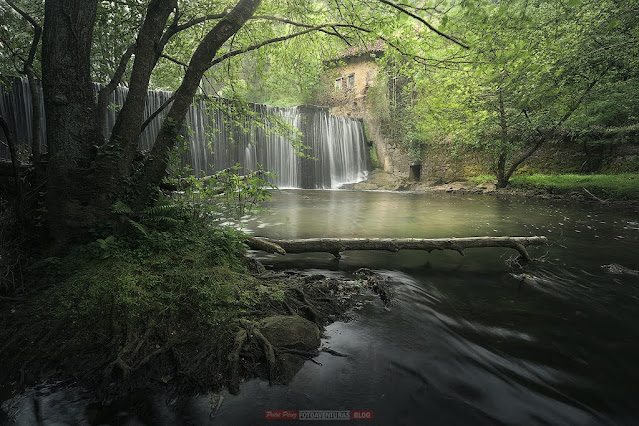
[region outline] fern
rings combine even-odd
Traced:
[[[117,214],[131,214],[135,213],[133,211],[127,204],[120,200],[117,200],[111,207],[111,209],[112,213]]]
[[[163,217],[167,215],[167,213],[179,214],[182,213],[182,206],[175,204],[162,204],[158,205],[156,204],[145,209],[142,213],[146,216],[150,218],[157,217]]]
[[[127,221],[137,230],[145,236],[148,237],[149,235],[148,229],[145,226],[138,222],[131,220]]]

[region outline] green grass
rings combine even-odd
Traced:
[[[584,188],[598,196],[617,198],[634,198],[639,197],[639,174],[628,174],[604,175],[577,175],[573,174],[557,175],[545,175],[539,174],[515,176],[510,180],[513,187],[538,187],[549,188],[568,191],[573,190],[583,191]]]
[[[529,175],[521,175],[513,176],[510,180],[511,186],[515,188],[541,188],[549,190],[555,190],[563,192],[577,191],[581,191],[585,188],[597,197],[606,198],[626,199],[639,197],[639,174],[629,173],[623,174],[607,174],[585,175],[570,174],[552,175],[537,174]],[[493,175],[481,175],[469,179],[469,181],[478,184],[489,182],[494,182],[497,178]]]
[[[496,176],[494,175],[480,175],[468,178],[468,181],[477,184],[492,183],[496,181]]]

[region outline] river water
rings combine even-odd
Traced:
[[[245,224],[256,235],[279,238],[342,237],[441,237],[546,235],[551,245],[528,249],[533,257],[542,258],[519,270],[512,262],[515,250],[494,248],[468,249],[463,256],[456,252],[345,252],[339,261],[325,253],[280,256],[252,253],[262,262],[275,269],[306,267],[310,273],[349,277],[360,267],[370,268],[389,278],[394,298],[391,306],[386,308],[375,294],[365,293],[352,321],[328,325],[322,345],[349,355],[346,359],[322,352],[315,360],[322,364],[307,362],[288,386],[271,386],[257,379],[242,384],[238,397],[222,392],[223,401],[213,418],[209,398],[195,398],[181,415],[162,408],[164,415],[156,418],[159,424],[205,424],[224,425],[265,424],[264,410],[374,410],[374,420],[360,421],[365,424],[401,425],[504,424],[639,424],[639,364],[639,277],[609,274],[600,266],[613,263],[639,270],[639,213],[550,202],[480,195],[334,191],[286,190],[276,193],[265,212]],[[524,283],[511,274],[528,274]],[[50,408],[57,413],[72,409]]]
[[[551,245],[528,250],[544,260],[527,265],[523,271],[509,269],[507,260],[517,253],[509,249],[485,248],[465,250],[465,257],[456,252],[345,252],[338,262],[329,253],[279,256],[258,254],[260,261],[278,268],[294,267],[301,262],[321,273],[348,274],[361,267],[369,267],[389,277],[394,294],[394,304],[387,310],[376,296],[369,295],[354,321],[329,325],[325,345],[352,356],[340,359],[324,353],[317,359],[323,366],[308,362],[288,388],[261,388],[258,383],[246,384],[246,394],[228,400],[218,416],[222,424],[233,424],[233,419],[257,421],[265,409],[324,410],[374,410],[377,424],[572,424],[639,423],[639,405],[636,400],[639,388],[639,277],[610,275],[600,266],[613,263],[639,270],[639,215],[557,203],[479,195],[333,191],[281,191],[271,203],[269,212],[246,225],[258,235],[278,238],[345,237],[441,237],[546,235]],[[524,284],[509,273],[530,275]]]

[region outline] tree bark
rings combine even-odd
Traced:
[[[116,120],[112,133],[110,141],[113,146],[122,150],[118,162],[120,177],[126,177],[130,174],[137,149],[141,127],[144,120],[144,114],[151,74],[156,65],[162,51],[163,47],[160,43],[168,18],[177,5],[177,0],[153,0],[147,8],[147,14],[137,37],[137,41],[134,49],[135,57],[132,68],[127,98]]]
[[[90,54],[98,1],[80,0],[47,0],[45,4],[45,20],[43,38],[42,58],[43,88],[46,112],[47,141],[49,150],[47,204],[49,227],[54,247],[61,247],[87,233],[104,215],[104,208],[95,208],[95,192],[91,186],[90,171],[92,147],[96,140],[95,107],[93,84],[90,77]]]
[[[500,122],[500,129],[501,151],[498,158],[496,174],[497,176],[497,181],[496,188],[505,188],[508,184],[508,179],[505,174],[506,163],[508,154],[508,126],[506,113],[503,98],[503,93],[500,87],[498,95]]]
[[[463,250],[469,248],[492,247],[505,247],[517,250],[525,261],[532,260],[525,247],[532,245],[543,245],[547,243],[547,238],[543,236],[519,237],[505,237],[479,237],[424,239],[418,238],[321,238],[290,240],[281,240],[253,237],[247,237],[246,242],[249,247],[258,250],[281,254],[290,253],[327,252],[339,258],[342,251],[351,250],[382,250],[394,252],[401,250],[424,250],[430,252],[434,250],[454,250],[463,255]]]

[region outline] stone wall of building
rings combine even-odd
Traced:
[[[369,90],[377,84],[379,68],[371,54],[366,53],[361,55],[342,58],[339,64],[330,72],[325,75],[323,85],[326,89],[324,97],[319,102],[330,107],[331,114],[362,119],[365,126],[367,139],[370,145],[376,152],[380,167],[385,171],[399,177],[408,178],[410,174],[410,166],[415,162],[400,149],[397,143],[387,136],[379,119],[372,112]],[[352,76],[352,88],[349,84],[349,76]]]
[[[538,151],[519,167],[515,174],[563,174],[572,173],[576,174],[599,173],[639,173],[639,144],[631,141],[620,141],[604,145],[592,146],[576,143],[565,142],[561,143],[551,142],[545,144]],[[469,177],[485,174],[494,174],[490,167],[493,160],[486,152],[472,149],[462,149],[443,144],[424,150],[423,155],[421,180],[425,182],[441,183],[464,180]]]

